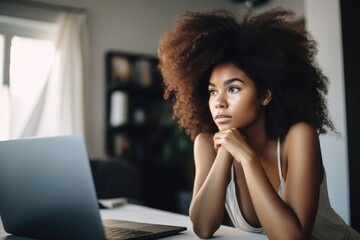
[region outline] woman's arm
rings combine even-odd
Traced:
[[[219,143],[224,147],[235,157],[236,161],[242,165],[250,194],[257,216],[269,239],[307,239],[310,237],[315,219],[318,205],[319,189],[323,176],[323,170],[318,135],[315,129],[308,124],[304,123],[298,123],[291,128],[284,141],[284,147],[282,156],[287,159],[288,166],[286,176],[286,183],[284,201],[279,197],[276,190],[272,186],[261,163],[257,157],[246,144],[245,140],[241,138],[236,142],[230,137],[223,137]]]
[[[233,160],[227,150],[223,148],[218,149],[217,153],[215,152],[212,137],[201,134],[195,139],[194,146],[194,157],[196,172],[193,192],[193,196],[189,211],[194,231],[200,238],[208,238],[213,236],[214,232],[218,229],[222,222],[224,211],[226,191],[230,178],[230,171]]]

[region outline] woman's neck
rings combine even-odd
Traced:
[[[263,155],[267,153],[268,151],[269,144],[273,142],[274,140],[269,137],[266,130],[265,117],[263,113],[256,122],[255,122],[250,126],[245,129],[239,131],[245,136],[245,138],[250,147],[259,155]]]

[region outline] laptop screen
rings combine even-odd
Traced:
[[[19,140],[0,141],[0,212],[4,228],[7,232],[16,235],[35,238],[58,239],[100,239],[104,238],[98,206],[86,148],[83,137],[78,135],[56,137],[23,139]]]

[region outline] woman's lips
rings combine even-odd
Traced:
[[[219,114],[215,116],[215,121],[217,124],[221,124],[229,122],[231,120],[231,116],[220,114]]]

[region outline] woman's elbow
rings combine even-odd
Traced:
[[[194,232],[199,238],[206,239],[212,238],[214,233],[216,232],[208,227],[200,226],[196,226],[194,223],[193,225],[193,230]]]
[[[219,219],[212,214],[206,214],[206,212],[201,212],[197,211],[198,209],[199,208],[195,208],[191,205],[190,209],[189,210],[189,216],[193,226],[193,230],[194,232],[199,238],[206,239],[213,237],[214,233],[217,231],[221,224],[222,219]]]
[[[220,226],[216,227],[216,223],[215,225],[205,221],[201,220],[196,220],[190,217],[191,220],[193,224],[193,230],[194,232],[199,238],[206,239],[213,237],[214,234],[219,227]]]

